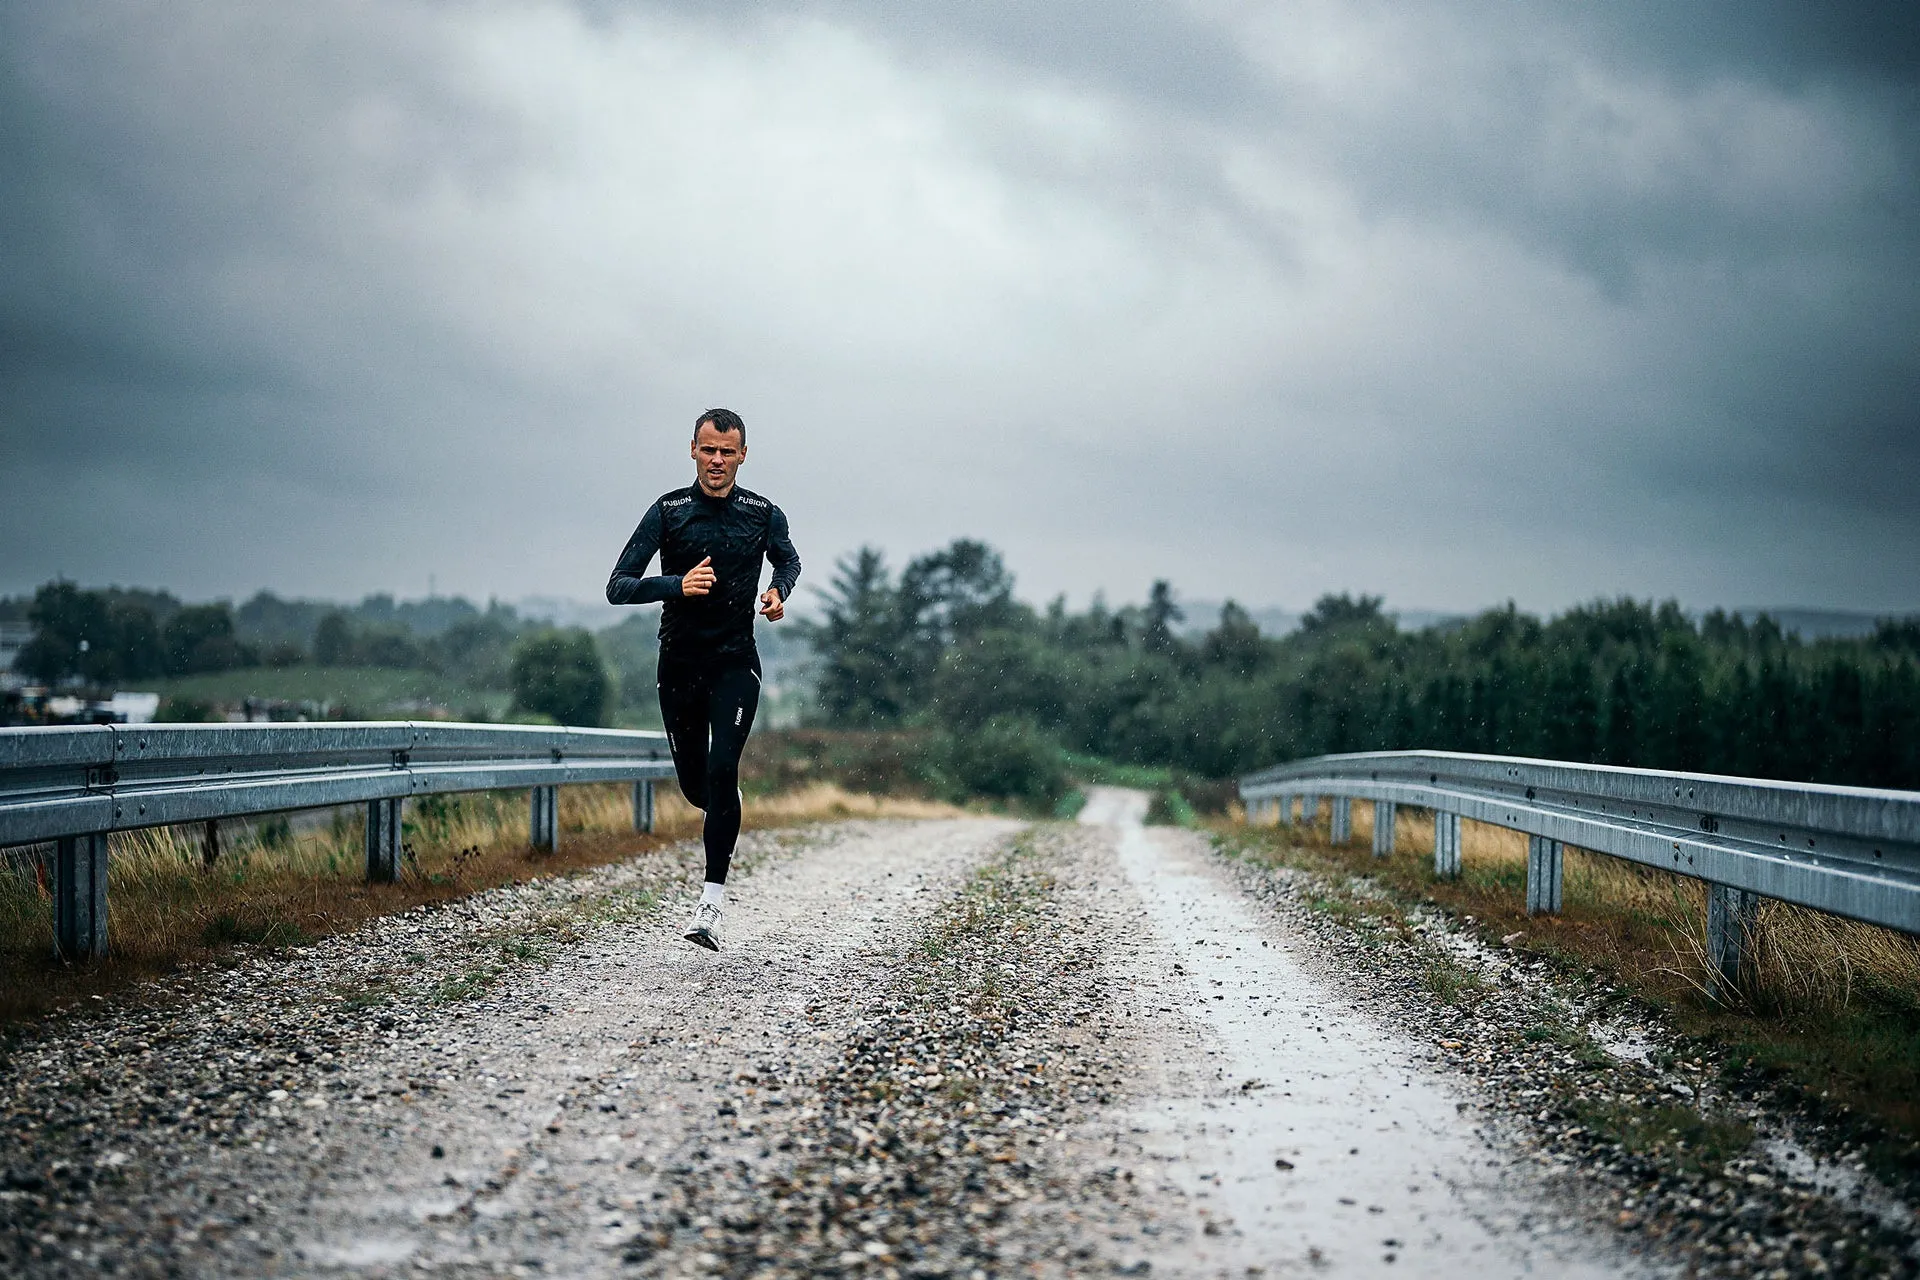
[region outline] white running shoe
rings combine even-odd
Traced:
[[[722,912],[721,905],[709,902],[702,902],[697,909],[691,926],[684,936],[689,941],[713,951],[719,951],[719,928]]]

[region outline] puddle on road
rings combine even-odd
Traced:
[[[1517,1168],[1479,1137],[1461,1096],[1414,1064],[1418,1049],[1349,1011],[1281,948],[1260,945],[1266,931],[1254,907],[1188,853],[1140,826],[1148,799],[1140,793],[1099,788],[1080,821],[1119,826],[1119,862],[1146,904],[1161,940],[1177,956],[1187,988],[1179,998],[1212,1035],[1198,1074],[1211,1084],[1205,1097],[1156,1100],[1127,1121],[1164,1178],[1185,1192],[1210,1223],[1178,1258],[1155,1262],[1185,1272],[1242,1274],[1250,1267],[1344,1275],[1497,1276],[1547,1274],[1558,1276],[1618,1275],[1629,1265],[1609,1244],[1570,1224],[1540,1195],[1520,1186]]]
[[[409,1239],[377,1235],[364,1237],[339,1246],[313,1245],[302,1251],[305,1261],[314,1266],[326,1269],[345,1269],[386,1268],[407,1262],[418,1251],[417,1243]]]
[[[1758,1145],[1777,1171],[1788,1177],[1811,1186],[1830,1198],[1874,1217],[1890,1231],[1913,1233],[1916,1214],[1859,1163],[1819,1158],[1788,1133],[1761,1139]]]
[[[1653,1052],[1659,1043],[1643,1024],[1622,1021],[1589,1027],[1589,1035],[1601,1049],[1619,1061],[1650,1065]]]

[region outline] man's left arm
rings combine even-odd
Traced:
[[[769,535],[766,557],[774,569],[768,589],[761,597],[762,611],[770,620],[777,621],[783,615],[785,602],[790,599],[801,572],[801,562],[791,538],[787,519],[782,510],[776,506],[771,509]]]

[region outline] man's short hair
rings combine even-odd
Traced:
[[[694,435],[696,439],[701,426],[710,425],[717,431],[724,434],[738,433],[742,449],[746,446],[746,429],[743,419],[736,413],[726,408],[714,408],[708,410],[697,418],[694,427]]]

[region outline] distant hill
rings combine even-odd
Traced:
[[[1878,620],[1888,616],[1902,616],[1835,610],[1822,610],[1787,606],[1762,608],[1746,607],[1726,610],[1751,622],[1763,613],[1774,619],[1786,633],[1796,633],[1804,640],[1859,638],[1873,634]]]
[[[1416,631],[1435,626],[1456,625],[1466,619],[1467,614],[1423,609],[1401,609],[1389,608],[1384,611],[1404,631]],[[1302,614],[1277,606],[1247,607],[1247,611],[1263,634],[1276,638],[1290,634],[1299,628]],[[1180,605],[1186,617],[1180,629],[1184,635],[1197,636],[1209,631],[1217,624],[1222,605],[1219,601],[1181,601]]]
[[[1744,606],[1724,610],[1751,622],[1763,614],[1770,616],[1785,632],[1798,634],[1802,640],[1853,639],[1873,635],[1878,621],[1886,617],[1917,617],[1920,612],[1903,615],[1787,606],[1769,607]],[[1404,632],[1438,627],[1447,628],[1462,624],[1471,614],[1466,612],[1411,608],[1401,609],[1389,607],[1384,610]],[[1280,638],[1299,629],[1301,614],[1276,606],[1248,607],[1248,612],[1265,635]],[[1209,600],[1180,600],[1185,617],[1180,631],[1190,636],[1199,636],[1215,626],[1223,603]],[[1711,610],[1693,609],[1687,612],[1696,622]]]
[[[561,627],[582,627],[595,631],[618,624],[635,612],[633,607],[608,605],[603,601],[583,601],[571,598],[552,596],[528,596],[517,601],[514,606],[521,617],[529,620],[542,621]]]

